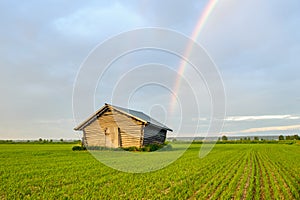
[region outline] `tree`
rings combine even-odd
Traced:
[[[258,141],[260,139],[256,136],[255,135],[254,140]]]
[[[280,140],[284,140],[284,136],[282,135],[281,135],[277,138]]]
[[[226,135],[223,135],[222,137],[222,141],[227,141],[228,139]]]
[[[300,140],[300,137],[298,135],[294,135],[294,139],[296,140]]]
[[[63,142],[63,139],[60,139],[61,142]]]

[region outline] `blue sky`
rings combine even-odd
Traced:
[[[139,28],[156,27],[171,29],[187,36],[191,35],[205,6],[209,1],[148,1],[133,1],[0,1],[0,23],[2,28],[0,34],[1,69],[0,78],[1,97],[0,112],[0,139],[74,138],[80,137],[73,130],[77,122],[73,119],[72,100],[73,86],[82,63],[97,45],[117,34]],[[217,66],[222,77],[226,93],[226,113],[223,134],[229,135],[298,134],[300,127],[300,96],[299,92],[300,82],[299,76],[300,72],[300,2],[296,0],[268,0],[264,1],[252,0],[220,0],[209,16],[196,42],[204,47]],[[203,92],[197,95],[202,99],[195,103],[200,107],[201,114],[197,115],[193,110],[193,105],[184,99],[180,99],[185,111],[184,115],[177,110],[171,115],[168,110],[171,97],[168,91],[156,86],[142,87],[133,94],[130,100],[119,98],[114,103],[143,111],[166,123],[170,127],[184,135],[194,134],[198,122],[197,135],[205,133],[209,124],[211,110],[209,95],[202,82],[193,81],[192,75],[187,66],[186,77],[190,77],[189,84]],[[107,102],[111,102],[112,90],[116,83],[109,78],[112,74],[118,81],[124,72],[136,66],[155,62],[167,66],[172,72],[165,70],[154,75],[169,82],[171,90],[177,76],[168,74],[178,70],[179,59],[165,52],[151,51],[150,50],[126,56],[112,66],[112,70],[100,82],[95,93],[95,110]],[[144,80],[139,75],[146,71],[151,80],[151,71],[156,69],[149,66],[143,71],[136,71],[127,82]],[[183,81],[179,93],[185,94],[188,84]],[[185,120],[181,130],[178,126],[183,115]]]

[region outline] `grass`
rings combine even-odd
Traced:
[[[217,144],[207,157],[202,159],[198,157],[201,144],[192,144],[188,150],[175,162],[160,170],[147,173],[127,173],[118,171],[108,167],[98,161],[87,151],[72,151],[73,144],[0,144],[0,177],[1,181],[0,188],[0,199],[143,199],[252,199],[300,199],[300,144],[291,145],[283,144]],[[141,153],[146,155],[149,153]]]

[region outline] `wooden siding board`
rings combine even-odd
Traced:
[[[86,143],[89,146],[95,146],[118,147],[123,147],[136,146],[141,147],[141,132],[143,123],[137,120],[136,120],[129,116],[124,115],[123,113],[110,110],[106,110],[108,111],[104,113],[84,128]],[[120,128],[120,133],[118,132]]]

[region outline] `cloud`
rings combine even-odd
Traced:
[[[226,118],[225,121],[231,121],[235,122],[242,121],[248,121],[265,120],[282,119],[289,119],[291,120],[300,119],[300,116],[290,115],[261,115],[259,116],[231,116]]]
[[[55,20],[53,23],[54,26],[60,33],[69,37],[78,38],[87,38],[91,39],[96,38],[102,38],[109,37],[118,33],[129,29],[135,27],[144,25],[142,16],[138,15],[130,9],[119,3],[116,2],[111,5],[104,7],[97,6],[93,7],[86,7],[78,10],[66,16],[61,17]]]
[[[202,117],[198,118],[192,118],[192,121],[208,121],[208,118]]]
[[[48,138],[73,137],[74,133],[72,129],[75,124],[70,120],[60,120],[72,118],[72,85],[79,67],[81,63],[95,45],[120,32],[144,26],[155,26],[169,28],[190,35],[197,22],[206,1],[179,1],[139,0],[127,2],[115,0],[111,1],[89,1],[89,3],[61,1],[56,4],[48,0],[41,2],[27,2],[1,1],[0,22],[3,26],[3,30],[0,34],[1,45],[0,50],[1,55],[0,64],[1,71],[0,76],[1,103],[0,108],[0,138]],[[300,36],[299,32],[300,6],[300,0],[281,1],[232,0],[228,1],[220,1],[208,19],[204,28],[197,39],[205,47],[220,69],[226,87],[227,105],[226,131],[236,133],[241,130],[247,133],[272,130],[292,129],[296,120],[300,119],[300,113],[298,89],[300,85],[299,76],[300,70],[299,66]],[[186,119],[192,119],[183,124],[192,130],[198,119],[201,127],[199,132],[205,132],[205,126],[209,121],[210,101],[207,97],[205,87],[202,93],[198,92],[201,116],[197,115],[190,116],[194,107],[186,103],[184,111],[187,115]],[[148,60],[139,54],[123,62],[121,67],[111,73],[115,76],[136,64],[141,64],[151,61],[163,62],[177,69],[177,61],[172,57],[162,53],[157,56],[151,51]],[[103,106],[103,99],[108,99],[112,87],[107,81],[96,97],[97,105]],[[133,108],[141,109],[147,111],[147,102],[141,98],[135,98]],[[154,92],[147,92],[153,102],[158,100],[158,95]],[[155,73],[162,79],[173,80],[173,78],[159,73]],[[185,86],[181,85],[181,95],[185,94]],[[167,105],[169,101],[167,96],[162,102]],[[189,74],[188,67],[184,74]],[[202,89],[200,81],[197,86]],[[177,125],[175,120],[171,127]],[[277,122],[282,122],[280,127]]]
[[[296,92],[300,84],[298,75],[300,71],[299,65],[300,61],[296,52],[299,52],[300,48],[299,26],[295,26],[297,21],[299,23],[299,13],[295,8],[299,9],[300,1],[294,1],[284,2],[275,0],[274,2],[253,0],[240,1],[236,0],[230,1],[219,1],[215,9],[209,17],[207,22],[203,30],[200,34],[199,40],[208,51],[216,63],[222,73],[227,93],[228,103],[228,112],[232,115],[255,115],[257,111],[264,113],[280,113],[279,110],[283,110],[287,113],[300,113],[299,107],[291,106],[295,104]]]
[[[294,115],[258,115],[256,116],[229,116],[224,119],[225,121],[229,122],[233,122],[250,121],[268,120],[274,120],[276,119],[281,120],[279,119],[285,120],[283,119],[289,120],[293,120],[300,119],[300,116]],[[210,119],[203,117],[199,117],[201,118],[192,118],[192,121],[207,121]]]
[[[68,119],[61,118],[61,119],[45,120],[36,120],[35,123],[40,124],[55,124],[53,125],[68,123],[74,123],[74,119],[72,118],[66,118]]]
[[[138,1],[136,8],[140,15],[144,16],[147,21],[151,26],[155,26],[171,28],[186,34],[190,34],[195,26],[203,8],[206,2],[204,1],[195,1],[187,0],[189,1],[173,0],[165,0],[163,1],[159,0],[155,0],[147,1],[149,0]]]
[[[300,125],[288,125],[286,126],[277,126],[265,127],[253,128],[237,131],[227,132],[222,133],[224,134],[232,134],[253,133],[262,132],[279,131],[299,131],[300,129]]]

